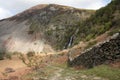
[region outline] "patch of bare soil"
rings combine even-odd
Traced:
[[[7,59],[3,60],[0,60],[0,80],[4,78],[6,78],[12,76],[18,76],[19,74],[19,76],[26,72],[27,71],[23,71],[27,69],[26,65],[16,56],[13,56],[11,60]]]
[[[101,42],[107,39],[108,37],[109,39],[108,33],[107,32],[99,36],[95,39],[97,42]]]
[[[116,61],[110,63],[110,66],[115,68],[119,68],[120,70],[120,60],[116,60]]]
[[[0,60],[0,72],[2,72],[7,68],[11,68],[16,69],[14,70],[27,66],[16,56],[12,56],[12,59],[11,60],[7,59],[3,60]]]

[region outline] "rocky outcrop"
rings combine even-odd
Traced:
[[[72,60],[67,60],[69,61],[68,64],[70,66],[82,66],[87,68],[91,68],[95,66],[100,65],[102,64],[112,62],[110,61],[120,60],[120,33],[117,33],[114,35],[109,39],[101,43],[100,43],[89,49],[88,49],[85,51],[80,55]]]

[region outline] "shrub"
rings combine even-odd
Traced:
[[[94,38],[94,34],[89,34],[85,39],[85,41],[89,41],[89,40]]]
[[[27,57],[31,57],[35,56],[35,52],[33,51],[31,51],[27,53]]]
[[[112,25],[112,22],[108,21],[110,22],[105,23],[105,29],[108,30],[109,30]]]
[[[48,36],[52,35],[53,30],[52,32],[52,30],[47,30],[46,33]]]
[[[19,54],[19,59],[21,59],[24,64],[31,68],[35,70],[38,70],[40,67],[40,65],[42,61],[41,56],[37,55],[36,56],[34,51],[31,51],[27,53],[26,56],[23,54]]]
[[[22,62],[26,65],[27,65],[25,56],[21,53],[20,55],[19,53],[19,59],[23,61]]]
[[[3,60],[4,58],[4,53],[2,52],[0,52],[0,60]]]
[[[112,30],[107,34],[111,36],[114,34],[118,32],[120,32],[120,29],[114,29]]]
[[[4,52],[0,52],[0,60],[1,60],[5,59],[3,58],[12,59],[12,53]]]
[[[5,56],[6,58],[11,60],[12,58],[12,53],[6,53]]]
[[[13,55],[18,55],[23,53],[15,51],[14,53],[13,51]]]
[[[89,42],[87,46],[84,48],[87,49],[91,47],[97,43],[97,41],[91,41],[93,42]]]

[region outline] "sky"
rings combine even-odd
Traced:
[[[107,5],[109,3],[110,3],[111,0],[0,0],[0,19],[2,19],[10,17],[23,11],[29,8],[39,4],[58,4],[63,5],[70,6],[78,8],[88,9],[92,9],[96,10]]]

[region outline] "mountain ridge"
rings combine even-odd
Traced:
[[[19,52],[22,48],[21,49],[22,45],[24,45],[24,40],[25,42],[27,50],[28,49],[28,51],[32,51],[30,50],[37,51],[42,51],[36,48],[38,48],[34,46],[39,46],[40,47],[39,45],[45,44],[45,45],[47,44],[51,46],[55,49],[63,49],[64,45],[65,46],[73,32],[76,30],[76,23],[81,22],[88,18],[89,17],[94,13],[94,11],[88,10],[80,10],[78,9],[65,6],[58,5],[52,4],[49,5],[38,5],[36,10],[36,6],[31,8],[24,12],[16,15],[10,18],[0,21],[0,27],[1,33],[0,31],[1,36],[0,43],[2,45],[4,45],[5,50],[10,49],[10,50],[14,50],[14,48],[18,50]],[[30,48],[29,50],[29,47],[32,47],[33,45],[35,48]],[[72,32],[68,35],[67,34],[68,32]],[[38,41],[41,41],[42,39],[42,44]],[[31,42],[32,40],[32,44],[30,44]],[[43,50],[43,46],[41,46],[42,48]],[[32,46],[29,46],[27,45],[31,45]],[[9,45],[12,44],[12,46]],[[19,47],[14,47],[17,46]],[[42,6],[42,8],[40,7]],[[12,43],[11,41],[12,39]],[[7,44],[6,42],[7,40]],[[21,46],[19,46],[20,44]],[[21,42],[18,42],[19,41]],[[27,44],[26,43],[27,41]],[[24,48],[23,49],[24,51]]]

